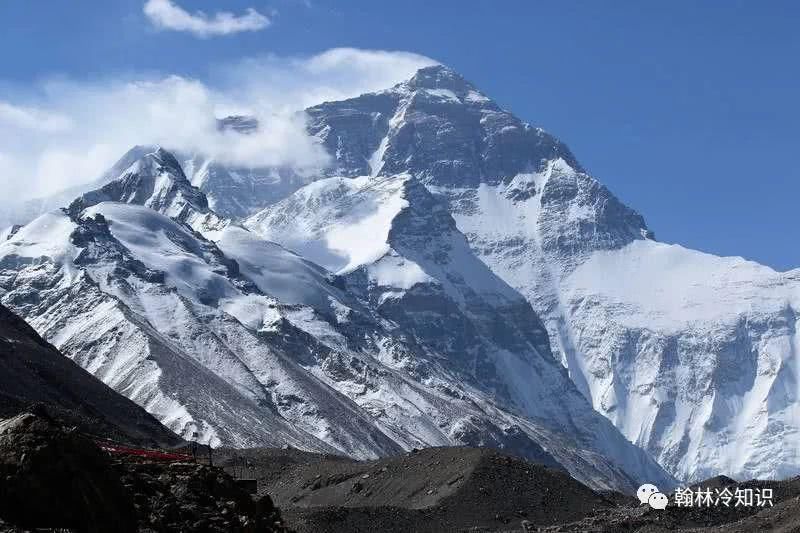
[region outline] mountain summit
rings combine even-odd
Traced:
[[[121,175],[96,190],[85,193],[71,203],[66,211],[73,217],[78,217],[84,210],[103,202],[117,202],[145,206],[186,224],[199,231],[211,232],[225,227],[228,223],[210,210],[206,195],[191,184],[184,173],[181,165],[173,154],[162,148],[157,147],[132,163],[122,171]]]
[[[74,214],[103,201],[112,201],[146,206],[155,210],[167,212],[174,216],[180,216],[189,210],[200,211],[208,211],[208,203],[205,195],[191,184],[186,177],[180,164],[174,155],[162,148],[158,147],[131,163],[129,167],[125,168],[120,176],[96,190],[82,195],[71,204],[69,210]]]
[[[517,173],[539,169],[544,161],[560,157],[576,168],[581,168],[567,147],[541,129],[530,126],[502,109],[452,70],[442,66],[422,68],[413,78],[388,90],[338,102],[325,103],[308,109],[310,132],[320,138],[331,153],[336,155],[334,166],[327,172],[331,175],[391,175],[407,172],[432,185],[474,186],[482,182],[492,183],[511,177]]]
[[[402,84],[412,91],[419,90],[447,90],[452,92],[459,98],[465,98],[471,94],[478,99],[487,98],[478,92],[476,88],[458,73],[448,67],[441,65],[435,65],[420,69],[414,76]]]

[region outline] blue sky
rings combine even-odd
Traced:
[[[249,21],[265,27],[223,35],[204,35],[155,27],[143,12],[144,0],[0,0],[0,100],[33,107],[44,81],[67,79],[73,85],[122,78],[177,75],[210,83],[230,75],[225,68],[253,57],[285,58],[311,56],[336,47],[408,51],[426,56],[451,66],[521,118],[549,130],[568,143],[585,166],[628,204],[642,212],[659,239],[719,254],[744,256],[783,270],[800,266],[797,232],[800,197],[800,171],[793,161],[800,145],[800,31],[800,2],[686,1],[657,2],[621,1],[527,1],[485,2],[405,0],[401,2],[294,0],[175,0],[185,11],[214,13],[223,9],[240,16],[250,7],[264,18]]]

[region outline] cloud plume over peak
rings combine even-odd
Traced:
[[[342,99],[385,88],[412,76],[417,69],[435,63],[431,58],[405,52],[391,52],[343,48],[305,57],[283,57],[272,55],[247,59],[215,69],[209,79],[201,80],[179,75],[157,76],[143,75],[84,81],[61,78],[34,85],[11,86],[0,103],[0,189],[6,192],[5,197],[17,200],[47,195],[97,178],[131,147],[138,144],[155,144],[188,153],[201,153],[234,165],[251,166],[290,166],[302,172],[312,172],[328,162],[328,155],[318,141],[306,133],[303,109],[326,100]],[[255,116],[262,126],[256,134],[244,135],[217,129],[217,119],[233,114],[243,114]]]
[[[266,16],[252,8],[248,8],[243,15],[238,15],[228,12],[219,12],[210,16],[201,11],[191,13],[176,4],[171,0],[148,0],[143,9],[146,16],[157,28],[178,31],[188,32],[198,37],[203,38],[235,34],[242,32],[262,30],[271,24],[271,20]]]

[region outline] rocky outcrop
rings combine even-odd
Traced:
[[[279,513],[267,495],[255,501],[237,486],[234,480],[220,469],[193,463],[155,462],[134,458],[110,457],[79,432],[65,429],[40,410],[36,413],[24,413],[0,423],[0,514],[0,519],[10,525],[31,529],[47,528],[72,530],[80,533],[205,531],[210,532],[268,533],[286,531]]]
[[[97,189],[83,194],[71,202],[65,212],[75,219],[84,210],[103,202],[118,202],[136,205],[141,205],[165,214],[202,232],[218,231],[224,228],[228,222],[215,214],[209,208],[207,197],[187,179],[180,164],[173,154],[160,147],[136,160],[120,174]]]
[[[475,186],[481,183],[495,183],[509,179],[518,173],[538,169],[544,161],[560,157],[579,167],[577,162],[567,147],[546,132],[521,121],[501,108],[453,70],[439,65],[421,69],[413,78],[388,90],[343,101],[326,103],[308,109],[310,133],[320,137],[330,153],[336,156],[328,175],[348,176],[369,175],[390,175],[408,172],[430,185]]]
[[[119,531],[123,533],[136,531],[135,509],[127,491],[108,458],[92,442],[76,433],[66,431],[45,416],[24,413],[0,423],[0,489],[0,516],[11,523],[27,528],[67,528],[90,532]]]

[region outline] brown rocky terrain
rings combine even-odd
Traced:
[[[432,448],[365,462],[287,449],[219,450],[214,455],[216,467],[188,461],[165,461],[107,454],[77,429],[67,429],[44,413],[24,413],[0,422],[0,532],[30,531],[46,528],[83,532],[285,532],[479,532],[541,531],[546,532],[661,533],[669,531],[705,533],[800,532],[800,477],[784,481],[754,481],[739,483],[723,477],[698,484],[703,487],[772,488],[774,507],[743,507],[679,508],[671,505],[665,510],[654,510],[625,494],[595,492],[572,479],[565,472],[485,449],[461,448]],[[258,494],[248,495],[233,478],[259,480]]]

